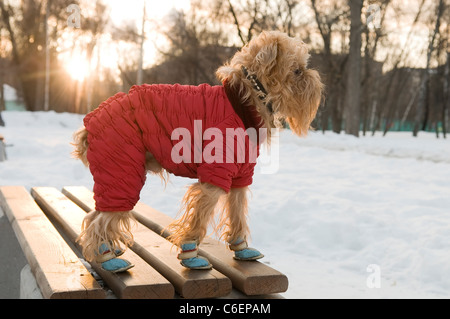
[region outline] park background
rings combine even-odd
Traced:
[[[415,137],[419,131],[432,131],[444,137],[449,129],[449,29],[450,5],[444,0],[404,0],[362,1],[330,0],[315,1],[282,0],[180,0],[162,1],[136,0],[130,1],[2,0],[0,6],[0,88],[14,89],[21,105],[28,111],[51,110],[62,112],[87,113],[117,91],[127,92],[132,85],[144,83],[219,84],[213,72],[254,36],[264,30],[279,30],[300,38],[309,45],[311,52],[310,66],[319,71],[326,86],[326,94],[314,124],[317,130],[330,130],[355,135],[394,131],[412,131]],[[0,110],[16,107],[17,101],[5,101],[5,89],[0,89]]]

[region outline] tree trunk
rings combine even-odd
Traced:
[[[361,14],[363,3],[363,1],[358,0],[349,1],[351,19],[350,40],[349,59],[348,63],[347,84],[346,89],[344,110],[345,126],[345,130],[346,134],[350,134],[359,137],[360,115],[360,99],[361,83],[360,79],[361,65],[361,33],[362,29]]]
[[[425,130],[426,128],[428,117],[428,104],[429,84],[430,78],[429,74],[430,70],[430,66],[432,54],[435,48],[434,46],[434,42],[437,35],[439,33],[440,19],[444,10],[444,5],[443,0],[440,0],[437,9],[437,14],[434,31],[429,43],[427,53],[427,58],[426,67],[423,73],[423,75],[419,90],[419,101],[417,106],[417,110],[413,132],[413,136],[417,137],[419,130]]]
[[[50,50],[49,33],[48,18],[49,20],[50,8],[51,0],[47,0],[45,11],[44,29],[45,31],[45,75],[44,98],[44,110],[47,111],[49,110],[49,106],[50,80]]]
[[[450,85],[449,81],[450,69],[450,52],[447,52],[447,59],[444,74],[444,79],[443,83],[444,95],[442,111],[441,116],[443,134],[444,138],[446,138],[447,128],[448,128],[447,124],[448,118],[448,110],[450,106]]]
[[[5,126],[5,124],[2,118],[1,113],[3,111],[6,109],[4,93],[4,77],[5,73],[4,68],[5,70],[4,61],[0,61],[0,122],[0,126]],[[0,34],[1,32],[1,26],[0,28]],[[1,42],[1,38],[0,40]]]
[[[143,66],[144,52],[145,32],[146,11],[146,2],[144,1],[143,13],[141,29],[140,42],[139,57],[137,75],[136,84],[139,85],[143,84]]]
[[[5,126],[5,124],[2,118],[1,113],[5,108],[4,90],[3,77],[2,71],[0,71],[0,126]]]

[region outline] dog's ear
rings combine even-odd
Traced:
[[[260,66],[261,70],[263,70],[265,74],[269,71],[276,65],[276,61],[278,53],[278,44],[276,40],[272,41],[263,41],[263,45],[261,47],[259,51],[256,55],[255,60]]]

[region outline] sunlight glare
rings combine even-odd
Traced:
[[[75,80],[81,82],[85,80],[85,79],[89,74],[89,67],[88,63],[83,57],[79,56],[75,57],[73,57],[67,61],[65,67],[71,77]]]

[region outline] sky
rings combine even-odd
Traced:
[[[128,20],[141,19],[143,10],[144,0],[129,0],[125,1],[121,0],[108,0],[107,3],[111,8],[110,16],[113,21],[117,22],[121,20]],[[150,18],[158,19],[164,17],[172,8],[183,9],[189,8],[189,0],[145,0],[146,6],[146,13],[149,19]],[[135,15],[140,12],[141,16],[139,18]]]

